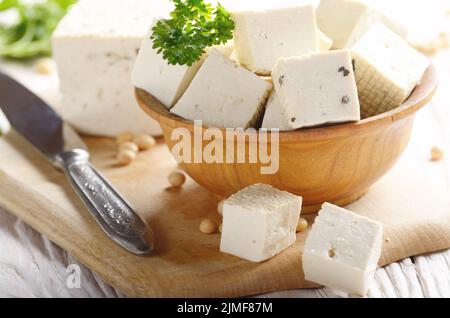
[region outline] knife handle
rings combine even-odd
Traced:
[[[134,254],[141,256],[152,254],[154,243],[152,231],[130,206],[99,173],[93,168],[89,162],[89,155],[86,151],[78,149],[60,154],[57,161],[58,166],[63,169],[71,184],[90,212],[105,233],[115,242],[122,247]]]

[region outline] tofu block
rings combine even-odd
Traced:
[[[270,75],[270,74],[278,59],[282,57],[299,56],[307,53],[319,51],[319,45],[314,6],[307,4],[280,8],[273,8],[254,10],[246,10],[231,12],[236,25],[235,34],[235,44],[237,56],[240,64],[260,75]]]
[[[319,48],[320,51],[326,51],[330,50],[333,46],[333,41],[322,32],[323,31],[318,30],[318,34]]]
[[[316,12],[317,16],[317,23],[319,28],[334,42],[333,49],[341,49],[350,48],[369,30],[371,26],[377,22],[381,22],[405,39],[408,33],[405,28],[384,14],[372,7],[366,2],[358,0],[321,0]]]
[[[9,122],[5,115],[1,109],[0,107],[0,137],[5,135],[10,131],[11,127]]]
[[[315,221],[305,243],[302,260],[306,280],[354,295],[366,296],[373,279],[381,255],[383,228],[382,224],[333,205],[325,203]]]
[[[171,111],[172,113],[189,120],[202,120],[204,125],[221,128],[247,128],[252,127],[262,118],[264,111],[266,102],[272,88],[271,84],[232,61],[225,56],[216,49],[212,49],[205,61],[185,93]]]
[[[163,58],[162,54],[158,54],[157,50],[153,48],[153,42],[150,38],[152,32],[151,30],[144,40],[140,49],[132,74],[132,82],[134,86],[144,90],[156,98],[168,109],[172,108],[186,90],[203,62],[203,60],[198,61],[191,66],[183,65],[171,65]]]
[[[430,61],[423,55],[408,45],[404,40],[380,23],[376,23],[370,30],[352,49],[352,53],[354,61],[356,78],[361,106],[362,117],[365,118],[377,115],[391,110],[401,105],[410,95],[417,84],[419,84],[424,73],[430,64]]]
[[[296,240],[296,229],[300,215],[302,202],[302,198],[293,195],[289,193],[280,191],[270,186],[262,184],[256,184],[237,193],[225,201],[223,208],[223,224],[220,251],[224,253],[230,254],[252,262],[263,262],[273,257],[293,245]]]
[[[58,67],[63,101],[58,112],[75,128],[80,132],[87,134],[114,137],[125,131],[130,131],[134,133],[146,133],[157,135],[161,133],[159,125],[148,117],[137,105],[134,94],[134,88],[130,80],[133,66],[142,42],[150,27],[153,17],[158,16],[169,10],[168,6],[161,2],[134,0],[125,1],[119,0],[80,0],[62,20],[53,34],[53,55]]]
[[[275,87],[276,96],[268,106],[263,123],[263,128],[289,130],[318,126],[326,124],[347,122],[360,120],[360,109],[350,51],[344,50],[340,51],[331,51],[311,54],[301,57],[281,58],[275,67],[272,75]]]

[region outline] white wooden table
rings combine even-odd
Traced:
[[[0,297],[125,297],[121,293],[106,284],[94,273],[80,264],[63,250],[23,223],[4,211],[0,211]],[[450,297],[450,250],[446,252],[407,259],[378,270],[376,274],[376,280],[370,292],[368,297]],[[280,292],[258,297],[304,297],[308,298],[329,297],[348,297],[347,295],[328,289],[319,289],[315,290],[303,290]],[[78,264],[81,269],[81,288],[68,288],[67,281],[71,275],[65,271],[72,264]]]
[[[35,231],[0,208],[0,297],[124,297],[121,293],[104,283],[97,275],[81,265],[63,250]],[[378,270],[375,281],[369,293],[369,297],[450,297],[450,251],[407,259]],[[438,146],[446,152],[447,156],[428,172],[443,180],[450,190],[450,51],[439,53],[435,59],[441,78],[441,88],[431,107],[420,113],[413,137],[413,141],[406,155],[413,160],[419,156],[426,157],[431,147]],[[33,72],[29,66],[6,64],[0,60],[0,68],[11,72],[28,86],[51,102],[58,100],[56,76],[40,76]],[[275,293],[258,297],[347,297],[347,295],[327,289],[301,290]],[[80,288],[72,288],[71,280],[72,274],[67,272],[67,268],[75,263],[81,270]],[[448,6],[448,2],[437,0],[425,1],[425,3],[443,3]],[[412,0],[408,0],[407,4],[411,7]],[[399,4],[407,1],[398,0]]]

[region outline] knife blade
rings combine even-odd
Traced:
[[[114,242],[136,255],[144,256],[152,253],[154,245],[153,233],[151,229],[121,196],[89,162],[89,154],[83,141],[78,135],[50,106],[22,85],[5,74],[0,72],[0,108],[8,119],[12,127],[26,139],[57,168],[63,170],[66,176],[78,195],[101,228]]]

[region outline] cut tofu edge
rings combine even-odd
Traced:
[[[420,81],[425,71],[431,63],[426,57],[412,47],[404,40],[381,23],[377,23],[351,48],[352,52],[356,60],[364,58],[376,68],[383,70],[386,76],[392,79],[401,87],[410,92]]]
[[[391,110],[401,105],[411,94],[414,89],[420,82],[426,70],[429,66],[431,62],[423,55],[414,49],[404,40],[381,23],[377,23],[352,47],[352,55],[355,62],[357,83],[359,95],[361,102],[361,111],[364,118],[374,116]]]
[[[296,228],[300,217],[302,202],[302,198],[283,191],[278,190],[268,185],[262,184],[255,184],[238,192],[225,201],[223,207],[223,221],[222,234],[220,248],[221,252],[239,257],[254,262],[263,262],[277,255],[294,244],[296,240]]]
[[[205,125],[214,127],[227,128],[249,128],[262,117],[268,97],[273,86],[263,79],[232,61],[217,50],[212,49],[202,66],[194,78],[191,84],[175,106],[171,110],[171,112],[188,120],[202,120]]]
[[[273,68],[279,58],[306,54],[306,53],[319,51],[319,36],[316,23],[314,7],[310,4],[303,4],[295,7],[281,8],[276,8],[264,10],[252,10],[232,12],[232,16],[236,26],[235,33],[235,48],[239,63],[258,75],[270,75]],[[267,23],[268,19],[271,19],[271,24]]]
[[[264,124],[266,129],[271,120],[267,116],[274,113],[273,107],[279,106],[281,114],[286,113],[288,121],[281,128],[299,129],[301,128],[319,126],[325,124],[348,122],[360,120],[360,108],[355,79],[352,67],[350,51],[342,50],[309,54],[301,57],[282,58],[278,62],[273,72],[273,78],[276,96],[268,107]],[[286,120],[286,116],[278,115],[277,119]],[[273,103],[274,99],[278,103]]]
[[[305,242],[302,261],[306,279],[319,284],[353,294],[365,296],[372,280],[379,260],[381,256],[383,232],[383,225],[378,222],[331,204],[325,202]]]

